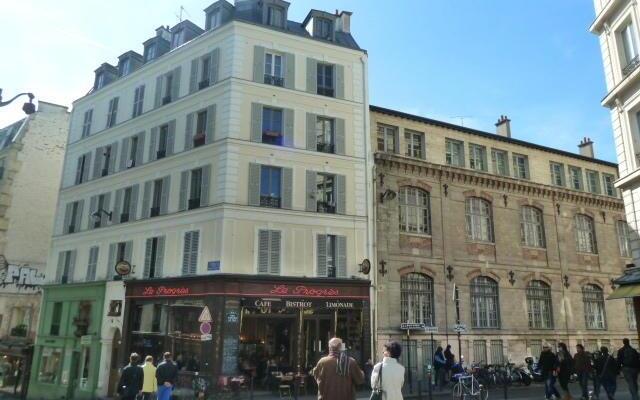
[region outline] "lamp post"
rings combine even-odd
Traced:
[[[26,95],[29,97],[29,102],[25,102],[23,105],[22,110],[28,115],[32,114],[36,111],[35,104],[32,102],[35,96],[29,92],[20,93],[15,96],[7,101],[2,101],[2,90],[0,87],[0,108],[8,105],[16,99],[21,96]]]

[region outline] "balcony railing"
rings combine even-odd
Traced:
[[[317,212],[322,213],[334,213],[336,212],[336,208],[334,204],[328,202],[318,201],[317,204]]]
[[[151,207],[150,212],[150,217],[155,217],[160,215],[160,207]]]
[[[334,97],[334,88],[330,87],[318,86],[317,89],[317,94],[332,97]]]
[[[156,154],[156,159],[161,159],[165,157],[166,155],[166,150],[158,150]]]
[[[172,100],[171,96],[166,96],[162,98],[162,105],[164,105],[169,104]]]
[[[268,74],[264,74],[264,83],[267,84],[278,86],[282,87],[284,83],[284,79],[281,77],[276,76]]]
[[[193,138],[193,145],[194,147],[198,147],[204,145],[206,137],[204,133],[197,133]]]
[[[190,210],[195,209],[200,207],[200,198],[196,198],[192,199],[189,199],[188,204],[188,209]]]
[[[120,222],[123,223],[128,222],[129,220],[129,213],[121,213],[120,218]]]
[[[334,145],[330,143],[317,143],[317,151],[319,152],[330,153],[334,153]]]
[[[628,75],[636,69],[640,64],[640,55],[636,55],[635,57],[631,59],[627,65],[623,68],[622,72],[624,76]]]
[[[203,89],[209,86],[209,80],[207,79],[200,81],[198,87],[199,85],[199,89]]]
[[[262,137],[262,143],[269,144],[278,145],[282,145],[282,141],[283,137],[282,132],[278,131],[267,130],[263,130]]]
[[[67,230],[69,234],[74,233],[75,231],[75,225],[69,225]]]
[[[260,206],[265,207],[276,208],[280,208],[281,204],[281,198],[279,197],[265,196],[260,196]]]

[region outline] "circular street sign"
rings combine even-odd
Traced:
[[[131,272],[131,265],[128,261],[124,260],[118,262],[115,266],[115,272],[120,276],[125,276],[130,274]]]
[[[366,275],[369,274],[369,273],[371,269],[371,264],[370,260],[366,259],[364,259],[361,264],[361,272]]]
[[[211,333],[211,324],[208,322],[202,322],[200,326],[200,331],[202,335],[206,335]]]

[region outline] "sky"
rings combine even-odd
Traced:
[[[512,137],[575,152],[580,138],[589,137],[595,142],[596,157],[616,162],[609,112],[599,104],[606,92],[598,38],[587,30],[594,18],[593,2],[589,0],[322,0],[290,0],[289,19],[301,22],[311,8],[333,11],[337,9],[352,11],[352,35],[369,56],[370,103],[491,132],[495,131],[494,124],[503,113],[511,119]],[[86,94],[93,84],[93,71],[105,61],[116,65],[118,56],[129,50],[142,51],[142,42],[153,36],[159,25],[173,25],[179,21],[180,6],[184,7],[183,16],[204,28],[204,10],[213,0],[2,0],[0,24],[8,34],[0,43],[0,86],[5,100],[20,92],[34,92],[36,99],[71,106],[72,101]],[[0,127],[24,117],[21,108],[26,98],[0,109]]]

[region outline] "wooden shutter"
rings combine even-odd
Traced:
[[[98,196],[96,195],[90,198],[89,216],[88,220],[87,229],[93,229],[93,214],[97,209],[97,204]]]
[[[83,199],[78,201],[78,205],[76,213],[76,219],[75,224],[76,232],[80,231],[82,229],[83,213],[84,200]]]
[[[335,143],[335,153],[341,155],[345,155],[345,120],[340,118],[334,118],[334,125],[335,133],[334,131]]]
[[[306,205],[305,207],[306,211],[315,212],[317,211],[317,203],[316,194],[317,188],[316,184],[317,174],[315,171],[307,170],[306,173],[306,193],[305,197],[306,201]]]
[[[153,127],[150,131],[149,151],[149,155],[148,159],[149,161],[153,161],[157,159],[157,144],[159,127]]]
[[[249,166],[248,192],[248,204],[251,206],[260,206],[260,186],[261,166],[260,164],[250,163]]]
[[[167,176],[162,179],[162,190],[160,208],[160,213],[161,215],[165,215],[167,213],[168,209],[168,205],[170,190],[170,176]]]
[[[281,231],[272,230],[270,233],[270,240],[269,247],[270,245],[269,274],[280,275],[281,267]]]
[[[90,248],[88,265],[86,277],[86,281],[95,281],[96,277],[97,264],[99,252],[99,246],[94,246]]]
[[[320,234],[317,237],[317,277],[327,277],[327,250],[326,246],[327,236],[328,235]]]
[[[284,88],[295,89],[295,55],[291,53],[284,53]]]
[[[336,200],[336,213],[341,214],[346,214],[346,177],[343,175],[335,175],[335,182],[336,188],[335,186]]]
[[[170,121],[169,120],[168,127],[167,142],[166,153],[167,156],[172,155],[174,152],[175,132],[176,124],[176,120],[174,119]]]
[[[115,199],[112,218],[112,224],[116,224],[120,223],[120,219],[122,210],[122,201],[123,193],[124,189],[118,189],[115,193]]]
[[[85,158],[85,164],[83,167],[82,160],[84,159],[85,155],[79,157],[77,163],[75,181],[74,183],[77,184],[82,183],[81,178],[83,176],[84,166],[86,166],[87,161]],[[85,179],[87,175],[84,175]]]
[[[67,282],[69,283],[73,282],[75,271],[75,265],[77,252],[76,250],[72,250],[67,252],[67,254],[69,258],[69,263],[68,261],[69,266],[68,273],[68,277]]]
[[[129,158],[129,146],[131,139],[132,138],[125,138],[122,140],[121,153],[119,167],[120,172],[121,171],[127,169],[127,165]]]
[[[344,85],[345,87],[344,74],[344,66],[340,65],[334,65],[334,83],[335,97],[339,99],[344,99],[345,95],[345,90]]]
[[[261,46],[254,46],[253,71],[253,78],[254,82],[264,83],[264,77],[265,69],[264,71],[265,61],[265,48]]]
[[[179,66],[173,70],[173,75],[171,93],[171,102],[175,101],[179,98],[180,88],[181,67]]]
[[[265,274],[269,273],[269,243],[270,243],[268,230],[260,230],[258,234],[258,274]]]
[[[155,238],[149,238],[146,240],[145,249],[145,257],[144,261],[143,278],[147,279],[148,278],[150,277],[150,271],[152,254],[153,246],[153,239]]]
[[[190,77],[189,84],[189,93],[193,93],[197,91],[198,89],[198,72],[200,61],[199,57],[191,61]]]
[[[316,94],[317,92],[317,61],[311,58],[307,58],[307,67],[306,92]]]
[[[347,257],[346,253],[347,249],[346,242],[346,236],[335,236],[336,244],[336,277],[347,278],[347,272],[346,267]]]
[[[165,236],[161,236],[157,238],[156,257],[155,273],[155,277],[162,277],[163,267],[164,256],[165,240]]]
[[[155,93],[154,108],[159,108],[162,104],[162,96],[163,88],[162,88],[164,80],[164,73],[156,78]]]
[[[137,206],[139,194],[139,187],[141,187],[137,184],[133,186],[132,187],[130,204],[129,215],[129,221],[135,221],[137,218]]]
[[[219,77],[220,53],[219,48],[215,48],[210,54],[210,68],[209,73],[210,71],[209,80],[211,86],[218,81]]]
[[[202,166],[201,185],[200,206],[205,206],[209,205],[209,193],[210,189],[211,169],[211,165]]]
[[[312,151],[317,151],[317,133],[316,129],[317,115],[313,113],[306,113],[306,149]]]
[[[190,171],[186,170],[181,172],[180,188],[179,199],[179,205],[178,210],[183,211],[187,209],[187,199],[189,191]]]
[[[138,134],[138,143],[136,151],[136,156],[135,165],[138,166],[142,165],[144,162],[143,157],[144,159],[145,139],[146,133],[147,132],[143,131],[139,133]]]
[[[256,103],[252,103],[251,112],[251,141],[256,142],[262,142],[262,125],[263,105]]]
[[[57,283],[61,283],[63,272],[66,255],[66,251],[61,251],[58,256],[58,260],[56,272],[55,282]]]
[[[103,206],[105,211],[108,211],[112,208],[110,207],[111,193],[109,192],[104,194],[104,202]],[[101,220],[101,227],[103,227],[107,226],[107,223],[110,222],[107,215],[103,212],[100,216]]]
[[[216,111],[216,105],[211,105],[207,107],[207,115],[206,132],[205,143],[208,144],[214,140],[215,136]]]
[[[103,158],[103,149],[102,147],[98,147],[95,151],[94,167],[93,174],[93,179],[98,179],[101,175],[101,168],[102,170],[101,162]]]
[[[108,173],[109,175],[113,174],[116,170],[116,162],[118,153],[117,151],[118,147],[118,143],[117,141],[111,144],[111,154],[108,167]]]
[[[465,151],[464,144],[463,142],[453,142],[458,144],[460,149],[459,156],[459,162],[460,162],[459,166],[461,167],[465,167],[466,165],[465,157],[466,157]]]
[[[183,275],[191,275],[196,274],[197,270],[198,255],[199,239],[199,231],[191,231],[185,233],[184,239],[183,258],[183,267],[182,269]]]
[[[142,204],[142,218],[149,218],[150,216],[150,202],[152,186],[152,181],[147,181],[144,185],[143,197]]]
[[[292,194],[293,176],[292,168],[286,168],[282,167],[282,186],[281,184],[282,191],[282,201],[281,208],[286,209],[292,209]]]
[[[130,262],[128,263],[133,264],[132,257],[133,241],[128,241],[126,242],[125,243],[125,249],[124,260]]]
[[[89,180],[91,163],[91,158],[92,154],[93,153],[89,152],[85,154],[86,159],[85,160],[85,161],[83,173],[83,182]]]
[[[62,233],[65,234],[69,233],[69,227],[72,216],[73,208],[73,202],[66,204],[63,225]]]
[[[283,109],[284,128],[283,137],[284,135],[283,142],[284,146],[289,147],[294,147],[294,109]]]
[[[185,143],[184,147],[185,151],[193,148],[193,141],[194,121],[195,113],[190,113],[186,115],[185,139]]]
[[[107,267],[107,271],[112,271],[115,266],[116,261],[116,257],[117,243],[111,243],[109,246],[108,263]]]

